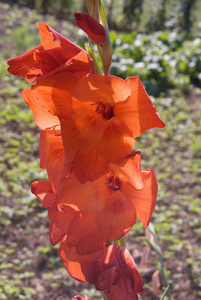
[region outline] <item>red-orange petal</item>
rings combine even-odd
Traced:
[[[85,75],[89,72],[93,72],[94,74],[94,69],[93,62],[88,53],[84,51],[80,52],[75,56],[66,61],[65,60],[62,64],[58,64],[56,68],[56,66],[57,62],[52,55],[52,54],[44,52],[43,56],[43,60],[40,62],[43,63],[43,69],[40,69],[39,71],[41,75],[37,77],[37,80],[40,80],[58,73],[60,73],[59,77],[61,78],[61,73],[59,72],[70,72],[70,77],[66,78],[65,84],[62,89],[68,91],[66,88],[66,83],[68,83],[68,88],[73,88],[73,86],[71,86],[70,79],[74,79],[74,78],[78,79]],[[26,79],[28,80],[36,74],[37,75],[38,70],[33,68],[27,74]],[[34,52],[34,55],[35,59],[39,59],[37,55]],[[40,51],[40,55],[42,59],[42,52],[44,51]],[[58,79],[58,84],[60,83],[60,86],[61,85],[60,81]]]
[[[22,92],[22,96],[25,101],[27,104],[31,109],[33,113],[35,122],[39,128],[44,129],[52,128],[53,127],[59,124],[59,120],[57,116],[58,114],[57,110],[52,100],[51,93],[52,87],[50,86],[41,85],[36,85]]]
[[[76,248],[74,247],[69,247],[66,243],[66,241],[63,241],[60,246],[58,250],[58,254],[60,257],[69,275],[73,278],[82,282],[84,282],[86,281],[86,277],[84,275],[82,271],[82,267],[80,263],[77,259],[77,255]]]
[[[150,219],[155,207],[157,195],[158,187],[157,181],[154,173],[152,169],[150,170],[142,170],[142,172],[144,183],[144,188],[140,190],[135,189],[132,185],[123,182],[121,186],[122,191],[126,196],[128,200],[132,202],[135,207],[136,211],[136,217],[142,222],[144,226],[148,226],[149,222]]]
[[[57,48],[61,48],[60,56],[59,57],[57,56],[58,59],[62,58],[63,63],[64,62],[68,60],[79,53],[79,52],[84,51],[83,49],[73,43],[57,32],[48,25],[44,23],[40,23],[36,26],[39,28],[39,32],[41,40],[41,43],[45,50],[51,50]]]
[[[64,150],[64,163],[67,165],[71,163],[74,159],[79,149],[82,144],[81,134],[80,133],[73,121],[66,119],[68,120],[60,120],[61,126],[61,131],[63,144]]]
[[[118,245],[116,246],[109,246],[114,248],[112,248],[111,255],[117,257],[117,261],[115,266],[110,266],[107,270],[105,265],[104,267],[105,269],[100,273],[95,283],[95,287],[98,288],[98,283],[100,286],[100,282],[105,281],[106,283],[106,288],[103,289],[105,293],[110,300],[122,299],[133,300],[137,300],[138,298],[137,294],[144,294],[143,291],[142,279],[137,269],[133,259],[127,249]],[[101,266],[102,261],[100,259],[100,263],[99,270]]]
[[[58,242],[62,242],[63,237],[64,239],[65,234],[56,224],[50,223],[49,232],[49,238],[52,245],[55,246]]]
[[[56,208],[55,204],[53,207],[48,209],[48,216],[51,223],[56,225],[60,230],[66,234],[67,234],[70,225],[76,213],[76,210],[69,206],[63,206],[58,208],[61,210],[56,209]]]
[[[80,101],[96,103],[100,102],[111,104],[112,107],[117,103],[125,102],[131,94],[131,89],[127,82],[120,78],[113,76],[106,76],[96,75],[89,73],[88,75],[83,77],[79,80],[77,82],[74,88],[74,96]]]
[[[142,294],[144,295],[143,281],[137,268],[134,261],[133,257],[132,257],[127,249],[119,248],[120,250],[121,255],[119,255],[119,260],[125,261],[124,262],[125,269],[124,271],[126,275],[127,273],[133,285],[133,287],[134,291],[138,294]]]
[[[90,254],[104,248],[106,244],[106,240],[104,240],[100,234],[98,229],[97,228],[95,218],[96,220],[96,214],[94,213],[86,214],[82,214],[78,212],[77,212],[70,226],[69,227],[67,239],[67,243],[70,247],[75,246],[78,254],[82,255],[86,254]]]
[[[60,125],[56,126],[55,125],[54,132],[51,133],[46,131],[47,130],[41,130],[40,133],[39,151],[40,153],[40,168],[46,168],[48,160],[47,157],[46,152],[48,148],[52,150],[52,146],[55,148],[59,150],[62,150],[63,146],[61,136],[61,130]],[[54,157],[54,155],[51,156]],[[49,146],[51,147],[48,147]]]
[[[134,205],[131,201],[127,201],[126,195],[124,195],[119,189],[111,194],[110,198],[107,199],[106,204],[103,211],[97,213],[96,218],[96,222],[98,230],[103,238],[106,242],[107,240],[111,241],[120,239],[125,233],[129,231],[136,221],[136,210]],[[110,187],[107,188],[110,189]]]
[[[31,184],[31,191],[42,203],[43,207],[47,208],[52,207],[54,200],[55,196],[52,189],[51,185],[49,181],[36,181]]]
[[[53,71],[48,74],[48,77],[44,76],[44,78],[39,81],[40,85],[37,85],[37,88],[40,89],[44,86],[50,87],[52,88],[48,90],[50,94],[46,96],[52,99],[49,101],[53,101],[58,113],[58,116],[62,119],[67,119],[72,111],[80,106],[80,102],[76,100],[73,96],[74,87],[76,83],[79,78],[86,75],[91,69],[91,63],[88,53],[82,52],[75,57],[71,59],[63,65],[59,67],[55,75]]]
[[[65,67],[65,63],[69,60],[75,56],[77,56],[80,52],[84,52],[88,58],[90,66],[89,70],[93,69],[91,61],[88,54],[84,50],[78,46],[74,44],[58,33],[48,25],[44,23],[38,24],[39,32],[41,39],[41,44],[29,51],[24,54],[17,57],[11,59],[7,62],[9,66],[8,71],[12,74],[22,77],[24,77],[29,81],[33,82],[40,79],[48,74],[52,74],[59,71]]]
[[[133,186],[135,188],[139,190],[143,188],[144,188],[144,182],[143,178],[140,164],[141,160],[141,153],[139,152],[135,152],[123,160],[118,164],[110,164],[110,176],[114,175],[118,177],[120,181],[127,182]]]
[[[93,61],[87,52],[83,51],[82,51],[75,56],[68,60],[65,65],[68,71],[72,73],[73,73],[74,76],[79,79],[83,76],[87,76],[85,75],[90,72],[94,73],[95,72],[94,69]]]
[[[42,67],[43,65],[43,74],[48,73],[50,71],[59,67],[59,64],[57,60],[50,54],[52,53],[48,53],[44,50],[35,50],[35,52],[33,54],[34,59],[39,65],[40,63]],[[32,70],[34,75],[34,68],[27,73],[27,77],[30,77],[28,76],[32,75]]]
[[[102,177],[97,180],[92,182],[88,181],[84,184],[80,183],[72,172],[63,182],[58,193],[57,198],[57,204],[64,205],[70,205],[83,213],[87,213],[98,212],[102,210],[104,206],[109,194],[106,186],[105,185],[105,179],[106,178]]]
[[[102,138],[104,129],[104,121],[96,112],[83,107],[79,107],[81,108],[77,108],[71,115],[71,118],[78,129],[81,135],[82,142],[79,149],[79,153],[84,153],[90,151],[99,144]]]
[[[30,70],[34,69],[35,70],[35,74],[26,79],[29,80],[27,81],[33,82],[36,80],[37,76],[42,76],[43,74],[42,70],[43,66],[36,61],[35,62],[34,56],[34,52],[37,51],[43,50],[43,49],[42,45],[38,45],[38,46],[27,52],[26,53],[14,58],[9,59],[7,62],[9,66],[8,70],[7,71],[12,74],[21,77],[26,77]]]
[[[95,285],[98,290],[104,290],[110,300],[123,299],[136,300],[138,299],[137,294],[143,294],[142,279],[130,254],[125,248],[118,245],[110,246],[88,255],[79,255],[76,251],[76,247],[70,247],[67,245],[65,240],[63,240],[58,251],[58,253],[62,260],[70,276],[80,281],[86,281]]]
[[[72,168],[77,178],[81,183],[86,183],[89,179],[89,181],[93,181],[97,179],[103,175],[108,173],[109,169],[109,162],[102,157],[97,151],[98,150],[94,149],[90,151],[85,153],[78,153],[72,163]]]
[[[68,118],[69,114],[79,105],[76,105],[76,101],[72,102],[72,89],[74,85],[77,80],[71,73],[64,69],[63,71],[52,75],[52,76],[41,79],[40,81],[29,89],[25,90],[22,94],[24,99],[32,110],[34,115],[35,123],[42,129],[46,129],[50,127],[59,123],[58,118],[59,117],[64,119]]]
[[[122,159],[131,154],[135,142],[131,135],[130,131],[122,121],[114,117],[105,122],[105,128],[102,140],[96,148],[100,155],[107,160],[111,162],[117,162]]]
[[[134,77],[127,77],[126,81],[128,85],[131,89],[131,96],[128,101],[124,103],[120,103],[114,107],[114,115],[118,118],[122,120],[130,129],[132,133],[133,139],[140,135],[145,131],[152,128],[156,127],[163,128],[165,125],[156,110],[151,100],[145,90],[138,76]]]
[[[66,240],[64,240],[61,244],[59,248],[58,253],[62,260],[67,271],[71,277],[79,281],[84,282],[86,281],[91,282],[94,280],[94,265],[97,261],[97,253],[93,253],[90,255],[79,255],[77,252],[75,247],[69,247],[66,242]]]
[[[91,16],[87,14],[81,13],[75,13],[74,15],[75,17],[77,26],[81,29],[88,35],[92,42],[99,45],[100,44],[104,44],[106,37],[106,35],[104,27],[97,21]]]
[[[71,171],[71,167],[68,163],[68,165],[64,165],[64,152],[62,140],[61,136],[52,134],[45,131],[41,131],[40,136],[40,142],[39,146],[40,152],[40,167],[45,167],[47,171],[48,176],[53,188],[54,192],[55,192],[59,189],[60,185],[68,175]]]

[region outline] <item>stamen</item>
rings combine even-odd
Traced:
[[[55,125],[51,127],[47,128],[50,132],[51,132],[56,136],[61,136],[61,133],[60,124],[56,124],[58,125]]]
[[[108,183],[104,183],[110,187],[115,191],[120,189],[120,181],[118,177],[116,177],[112,176],[112,178],[111,176]]]
[[[97,105],[95,111],[100,114],[102,114],[104,118],[108,120],[112,118],[113,116],[113,108],[107,103],[99,102],[97,102],[91,105]]]

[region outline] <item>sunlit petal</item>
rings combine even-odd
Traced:
[[[87,76],[83,77],[79,80],[75,86],[74,91],[74,95],[79,101],[83,101],[95,103],[99,101],[103,101],[105,103],[110,103],[112,106],[119,102],[124,102],[131,94],[131,90],[129,85],[123,79],[113,76],[108,76],[94,75],[90,72]]]
[[[114,107],[114,112],[115,116],[125,122],[125,123],[130,129],[134,138],[140,135],[145,131],[151,128],[157,127],[161,128],[165,126],[164,122],[162,120],[156,110],[151,100],[145,90],[138,76],[133,77],[127,77],[126,81],[131,89],[131,95],[130,100],[123,104],[120,103]]]
[[[117,120],[119,119],[113,117],[112,119],[108,120],[105,124],[105,128],[102,140],[101,141],[97,147],[97,150],[100,154],[102,156],[107,160],[109,161],[116,162],[125,157],[131,154],[131,152],[134,146],[134,140],[130,135],[130,131],[121,120]]]
[[[65,165],[64,162],[64,152],[62,140],[61,136],[52,134],[45,131],[41,131],[40,136],[40,162],[41,162],[40,166],[46,168],[49,179],[52,184],[52,187],[55,193],[57,191],[60,185],[66,177],[67,177],[71,170],[71,165]]]
[[[121,181],[130,183],[133,187],[140,190],[144,187],[144,182],[143,178],[140,164],[141,160],[141,153],[139,152],[135,152],[117,164],[110,164],[110,175],[114,174],[117,175],[120,180]]]
[[[63,237],[64,239],[65,234],[55,223],[51,223],[49,229],[49,238],[52,245],[55,246],[58,242],[62,242]]]
[[[57,204],[71,205],[77,207],[77,209],[83,213],[88,213],[97,212],[102,210],[105,204],[105,202],[108,196],[108,191],[105,185],[105,179],[106,178],[102,177],[95,181],[91,182],[89,181],[84,184],[80,183],[73,173],[71,173],[70,176],[65,179],[60,188],[57,198]]]
[[[56,225],[60,230],[66,234],[67,234],[70,225],[76,213],[76,210],[69,206],[63,206],[62,209],[59,210],[54,207],[48,209],[48,216],[51,223]]]
[[[91,150],[85,153],[78,153],[72,163],[72,168],[76,176],[81,183],[84,183],[89,180],[89,181],[93,181],[97,179],[103,175],[108,173],[109,169],[109,164],[108,160],[106,160],[98,153],[96,149]]]
[[[72,222],[69,228],[67,240],[67,244],[72,247],[72,246],[76,246],[76,249],[77,253],[82,255],[85,254],[89,254],[99,250],[103,248],[106,244],[106,240],[103,239],[98,230],[95,221],[96,215],[95,213],[87,214],[82,214],[78,212],[77,213]]]
[[[61,124],[61,131],[63,144],[64,150],[64,162],[66,165],[70,163],[74,160],[75,156],[77,153],[81,145],[82,140],[81,137],[79,130],[78,130],[73,121],[66,119],[68,120],[60,120]]]
[[[31,184],[31,191],[42,203],[43,207],[47,208],[52,207],[52,206],[54,202],[55,196],[52,189],[51,185],[49,181],[36,181]]]
[[[104,240],[108,240],[111,241],[120,239],[133,225],[136,221],[136,212],[135,207],[132,202],[127,200],[124,194],[120,191],[113,192],[111,196],[107,201],[103,211],[99,213],[97,213],[96,220],[97,227],[100,233]]]
[[[158,187],[157,181],[154,173],[153,170],[147,171],[149,170],[142,170],[142,172],[144,183],[144,188],[141,190],[134,189],[130,184],[122,184],[122,192],[126,194],[128,198],[132,202],[136,209],[136,217],[142,222],[144,226],[148,226],[150,218],[155,208],[157,195]]]
[[[51,93],[52,87],[50,86],[40,86],[36,85],[31,88],[26,90],[22,92],[22,96],[25,101],[27,104],[31,109],[33,113],[35,122],[41,129],[45,129],[50,128],[58,124],[59,124],[59,120],[57,116],[58,114],[57,110],[53,102],[51,97]]]

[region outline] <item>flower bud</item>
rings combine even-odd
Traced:
[[[93,42],[98,45],[103,45],[105,41],[106,37],[106,35],[104,27],[91,16],[87,14],[81,13],[75,13],[74,15],[75,17],[77,26],[81,29],[88,35],[92,42]]]

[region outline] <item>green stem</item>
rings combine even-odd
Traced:
[[[165,286],[168,287],[170,286],[168,284],[168,280],[166,272],[164,265],[163,258],[164,257],[160,256],[161,272],[161,273]],[[171,297],[170,288],[168,288],[168,290],[166,292],[169,300],[171,300]]]
[[[114,241],[114,244],[117,245],[121,245],[122,247],[126,247],[126,236],[124,235],[121,239],[117,240]]]
[[[163,294],[160,299],[160,300],[164,300],[165,297],[169,290],[170,286],[168,285],[165,290]],[[169,296],[168,295],[168,297],[169,297]]]
[[[153,234],[154,238],[154,243],[151,242],[147,239],[146,239],[149,244],[154,250],[158,255],[160,260],[160,269],[161,275],[163,279],[164,283],[166,287],[169,286],[168,283],[168,278],[165,267],[164,266],[163,256],[162,251],[160,247],[159,243],[154,227],[152,223],[150,223],[148,228],[151,233]],[[170,288],[166,288],[166,292],[169,300],[171,300],[171,295]]]
[[[107,241],[106,245],[108,246],[113,245],[114,245],[114,242],[112,241]]]
[[[98,46],[98,50],[103,64],[104,71],[104,75],[108,76],[110,72],[110,66],[112,61],[112,57],[113,51],[112,44],[110,39],[110,35],[108,25],[107,19],[105,13],[101,0],[99,0],[99,12],[100,24],[102,24],[105,29],[106,37],[105,44],[104,42],[103,46]]]
[[[94,53],[91,45],[91,41],[89,39],[89,47],[86,43],[85,46],[86,51],[89,53],[89,54],[93,60],[94,64],[95,72],[95,74],[99,75],[103,75],[103,72],[97,59]]]

